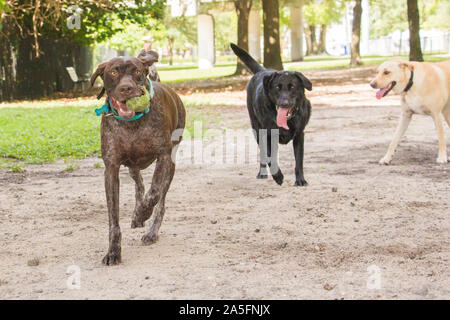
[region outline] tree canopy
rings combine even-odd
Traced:
[[[17,35],[22,38],[33,37],[36,55],[39,56],[39,38],[48,37],[62,39],[82,45],[88,45],[106,40],[116,33],[124,30],[127,24],[123,22],[135,22],[141,25],[145,25],[149,18],[162,19],[164,10],[165,0],[156,0],[152,1],[138,0],[27,0],[20,1],[7,0],[0,0],[0,23],[2,27],[6,22],[18,31]],[[81,9],[80,16],[81,22],[78,29],[68,27],[67,20],[73,13],[70,9],[73,5]],[[8,37],[14,36],[9,33]]]
[[[370,23],[371,27],[370,31],[372,38],[375,38],[388,35],[395,30],[406,31],[408,28],[407,1],[394,1],[372,0],[371,3],[371,19]],[[448,30],[450,27],[450,0],[418,0],[418,4],[421,18],[420,25],[421,29],[441,29]]]

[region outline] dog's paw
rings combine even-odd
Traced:
[[[448,163],[448,160],[446,155],[442,156],[439,156],[436,161],[439,164],[444,164]]]
[[[255,178],[260,179],[267,179],[268,177],[268,175],[266,174],[258,173],[257,177]]]
[[[281,186],[283,183],[284,177],[281,171],[278,171],[274,176],[273,174],[273,178],[277,184]]]
[[[133,229],[137,228],[141,228],[144,227],[145,223],[137,220],[138,219],[133,219],[131,223],[131,228]]]
[[[382,158],[379,162],[380,165],[389,165],[391,163],[392,159],[391,157],[386,156]]]
[[[120,252],[108,252],[108,254],[102,259],[102,263],[105,265],[110,266],[117,265],[121,263],[121,256]]]
[[[308,184],[306,180],[302,179],[300,181],[296,181],[294,185],[295,186],[299,186],[304,187],[308,186]]]
[[[141,239],[142,243],[145,245],[150,245],[156,242],[158,239],[159,238],[158,235],[151,232],[145,234],[144,235]]]

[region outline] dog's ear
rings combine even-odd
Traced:
[[[303,74],[299,72],[295,72],[295,74],[302,84],[303,84],[304,88],[308,90],[308,91],[312,91],[312,84],[308,78],[306,78]]]
[[[405,69],[409,69],[410,71],[414,71],[414,65],[411,64],[407,62],[400,62],[400,67]]]
[[[273,81],[277,75],[277,72],[273,72],[272,74],[268,75],[263,78],[263,86],[265,94],[269,97],[270,91],[272,84]]]
[[[137,57],[146,67],[149,67],[159,60],[159,56],[157,52],[153,51],[154,50],[147,51],[143,49],[139,54]]]
[[[155,66],[153,64],[152,66],[148,68],[148,73],[150,80],[158,82],[162,82],[160,80],[160,78]]]
[[[95,81],[99,75],[103,80],[103,78],[104,72],[107,65],[107,62],[106,62],[99,65],[98,66],[96,70],[92,75],[90,79],[91,87],[94,86],[95,82]]]

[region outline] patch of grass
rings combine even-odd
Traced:
[[[64,170],[66,172],[72,172],[78,169],[79,169],[79,165],[77,164],[71,164],[67,166]]]
[[[94,168],[98,169],[103,167],[102,166],[101,162],[98,162],[94,163],[93,167],[94,165]]]
[[[6,169],[12,172],[17,173],[23,173],[25,170],[26,164],[22,162],[18,161],[14,159],[6,158],[1,158],[0,156],[0,170],[2,169]]]
[[[79,164],[77,164],[74,158],[70,157],[71,158],[66,158],[64,161],[65,164],[69,164],[65,167],[64,171],[67,172],[72,172],[80,168]]]
[[[208,69],[198,69],[197,65],[182,65],[158,67],[158,71],[163,82],[181,82],[229,76],[234,74],[236,66],[236,62],[225,62],[221,64],[216,64],[214,68]],[[325,56],[317,56],[305,57],[305,60],[301,62],[294,62],[284,61],[284,66],[286,70],[301,71],[326,70],[349,69],[350,57],[346,56]],[[371,55],[362,57],[364,66],[371,66],[380,64],[385,61],[390,60],[409,60],[407,55],[386,57],[386,56]],[[425,61],[435,62],[449,59],[436,55],[424,55]]]
[[[25,165],[22,163],[14,163],[9,166],[8,165],[8,169],[12,172],[17,173],[23,173],[25,170]]]
[[[319,56],[321,57],[308,57],[302,62],[286,63],[285,66],[286,70],[299,71],[327,70],[350,69],[349,62],[350,64],[350,57],[328,57],[328,59],[324,59],[327,57]],[[393,60],[402,60],[407,61],[409,56],[393,56],[389,57],[383,56],[368,56],[362,58],[363,64],[361,67],[367,67],[371,66],[378,65],[386,61]],[[440,56],[432,55],[425,55],[424,57],[425,61],[431,62],[435,62],[442,61],[448,59]]]
[[[0,156],[0,169],[4,169],[8,167],[9,165],[15,161],[14,159],[2,158]]]
[[[158,72],[165,71],[187,70],[199,69],[197,64],[184,64],[186,65],[182,65],[162,66],[157,66],[157,68]],[[234,62],[222,63],[217,63],[216,62],[215,67],[235,67],[236,65],[236,61],[232,61]]]
[[[74,107],[70,106],[46,107],[53,102],[33,102],[33,107],[27,105],[31,103],[23,103],[26,107],[18,106],[22,104],[14,103],[0,108],[0,150],[0,157],[12,158],[29,163],[38,163],[51,162],[61,158],[69,157],[82,158],[100,152],[99,129],[100,120],[93,111],[99,105],[93,105],[89,107]]]
[[[166,71],[158,71],[162,82],[181,82],[194,80],[223,77],[232,75],[235,72],[236,66],[233,64],[226,66],[220,66],[209,69],[201,69],[195,68],[181,69]]]
[[[100,117],[95,116],[94,109],[100,107],[101,102],[90,99],[59,99],[53,100],[5,103],[0,104],[0,169],[23,170],[26,164],[36,164],[53,162],[58,159],[78,159],[100,154]],[[198,104],[190,101],[185,104],[187,111],[187,120],[186,129],[193,133],[193,127],[194,121],[203,121],[202,112],[197,108]],[[70,172],[79,168],[75,163],[69,163],[65,171]]]

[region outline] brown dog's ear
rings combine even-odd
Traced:
[[[159,57],[158,53],[154,51],[150,50],[151,51],[147,51],[143,49],[139,54],[137,57],[146,67],[149,67],[158,61]]]
[[[91,86],[91,87],[94,86],[95,82],[95,81],[99,75],[103,80],[103,75],[106,67],[107,65],[107,63],[106,62],[99,65],[96,70],[92,75],[90,80]]]

